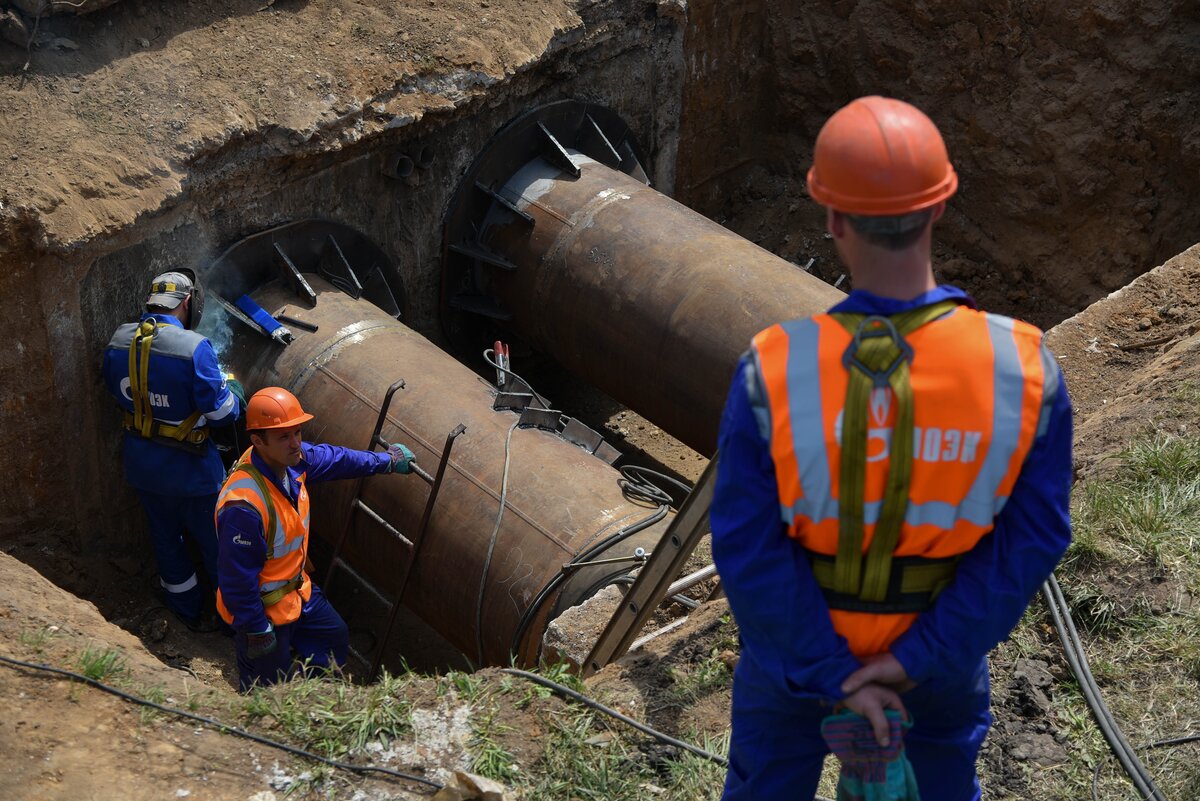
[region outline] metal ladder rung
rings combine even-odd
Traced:
[[[414,547],[414,543],[402,534],[376,512],[361,501],[361,499],[356,498],[354,502],[355,506],[359,508],[401,542],[410,549]]]
[[[351,644],[348,648],[349,654],[362,663],[369,665],[372,663],[372,657],[365,655],[359,651]]]
[[[351,567],[346,561],[339,557],[335,560],[334,564],[346,572],[354,579],[366,588],[379,602],[390,607],[394,600],[385,595],[377,589],[372,583],[367,580]]]

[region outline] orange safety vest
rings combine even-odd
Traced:
[[[304,483],[305,475],[300,475],[300,489],[296,506],[270,481],[265,478],[251,463],[252,449],[247,449],[220,489],[215,515],[219,515],[224,506],[236,502],[248,503],[259,513],[267,546],[266,560],[259,574],[260,593],[268,619],[275,625],[284,625],[298,620],[303,605],[311,596],[311,581],[304,568],[307,550],[310,519],[309,497]],[[224,604],[219,588],[216,597],[216,609],[226,623],[232,624],[233,617]]]
[[[990,532],[1013,487],[1040,427],[1045,425],[1059,374],[1050,354],[1041,345],[1042,332],[1029,324],[959,306],[906,336],[913,353],[910,365],[914,420],[911,475],[905,515],[893,554],[889,593],[902,597],[910,575],[949,566],[950,574],[916,606],[858,603],[838,597],[822,581],[834,627],[857,657],[883,653],[952,578],[953,564]],[[838,555],[841,428],[849,378],[843,358],[853,336],[830,314],[774,325],[755,336],[751,353],[755,360],[748,388],[760,428],[769,440],[783,519],[790,535],[808,551],[815,575]],[[884,498],[896,404],[891,387],[873,389],[869,406],[862,551],[866,555]]]

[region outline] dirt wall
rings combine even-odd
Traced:
[[[694,162],[681,162],[680,185],[688,201],[713,218],[733,217],[732,226],[776,250],[801,249],[797,231],[819,240],[823,225],[802,187],[815,135],[828,115],[855,96],[876,93],[901,97],[923,108],[940,125],[961,178],[961,188],[940,228],[944,277],[976,289],[1009,312],[1033,311],[1046,324],[1063,318],[1200,240],[1200,208],[1189,201],[1200,169],[1200,104],[1193,89],[1200,80],[1200,7],[1181,0],[1109,0],[1095,3],[1007,2],[980,7],[948,0],[882,0],[766,3],[754,0],[732,4],[695,0],[691,14],[758,20],[767,41],[751,49],[768,63],[755,65],[773,83],[770,91],[745,93],[716,81],[706,85],[722,97],[705,96],[706,107],[721,108],[724,120],[768,120],[767,146],[748,154],[755,162],[710,182]],[[689,64],[696,58],[693,47],[703,47],[709,60],[736,60],[742,53],[738,39],[713,33],[689,39]],[[688,115],[686,104],[681,138],[687,142],[706,131],[703,115]],[[746,215],[747,182],[770,203]],[[830,255],[815,244],[799,255]],[[697,85],[691,84],[684,97],[695,98]]]
[[[569,2],[562,0],[370,4],[317,0],[258,15],[258,2],[181,3],[179,17],[157,19],[138,3],[62,23],[79,50],[36,53],[28,75],[0,52],[0,94],[23,126],[0,130],[0,286],[6,306],[0,336],[17,345],[0,355],[0,396],[6,397],[0,466],[11,479],[0,493],[0,541],[33,530],[79,531],[82,548],[110,551],[139,548],[140,513],[120,477],[118,417],[97,375],[100,353],[114,327],[136,316],[149,277],[174,266],[202,267],[225,244],[264,228],[298,218],[324,217],[358,228],[384,249],[407,293],[406,323],[437,336],[438,262],[443,214],[463,172],[497,128],[531,106],[573,96],[615,107],[639,137],[657,185],[670,192],[675,173],[682,38],[680,8],[675,2]],[[408,183],[384,175],[387,163],[422,146],[430,149],[433,164]]]

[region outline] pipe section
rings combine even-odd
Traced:
[[[723,404],[737,359],[758,331],[780,321],[823,311],[843,297],[843,293],[649,187],[637,162],[621,156],[634,152],[626,145],[617,148],[597,124],[595,107],[584,107],[582,122],[572,122],[561,103],[528,114],[503,130],[467,176],[492,196],[484,207],[476,190],[451,212],[447,225],[447,264],[457,273],[460,295],[446,299],[448,308],[476,312],[505,327],[582,378],[649,419],[700,452],[712,454]],[[550,140],[534,153],[515,147],[512,139],[541,136]]]
[[[779,321],[820,312],[837,302],[841,293],[785,261],[632,178],[581,155],[572,154],[581,176],[570,180],[543,159],[535,160],[516,173],[500,192],[534,220],[532,228],[503,209],[488,216],[480,238],[492,250],[505,254],[519,269],[494,275],[494,293],[513,313],[513,327],[534,346],[704,454],[713,453],[722,408],[736,361],[758,331]]]
[[[309,440],[364,448],[369,443],[387,388],[402,377],[406,385],[393,396],[381,433],[384,440],[409,444],[426,471],[435,472],[448,433],[461,423],[467,431],[456,439],[424,537],[417,536],[430,487],[416,477],[389,475],[314,485],[312,536],[327,553],[351,515],[352,525],[342,556],[383,595],[402,598],[405,605],[477,664],[508,664],[510,645],[525,612],[572,558],[657,512],[624,499],[613,467],[547,430],[514,427],[516,413],[492,410],[494,388],[418,334],[370,304],[347,296],[313,273],[305,275],[318,300],[312,308],[297,308],[295,295],[277,280],[250,293],[257,303],[274,315],[286,310],[310,326],[296,326],[294,342],[284,348],[258,337],[238,337],[223,358],[250,389],[276,384],[291,389],[315,418],[304,430]],[[535,664],[546,624],[560,611],[578,603],[637,563],[630,561],[577,569],[536,611],[517,649],[520,664]],[[670,520],[669,516],[597,555],[607,559],[632,555],[637,546],[651,551]],[[356,499],[415,545],[412,550],[356,505]],[[483,575],[483,598],[477,593]]]

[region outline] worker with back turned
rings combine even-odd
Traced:
[[[928,116],[904,101],[867,96],[849,103],[826,122],[817,139],[807,185],[813,198],[826,207],[826,226],[853,281],[853,292],[827,313],[775,325],[759,333],[738,365],[721,424],[718,474],[712,510],[713,551],[743,642],[734,682],[730,760],[724,796],[728,800],[813,798],[824,758],[832,750],[843,762],[839,799],[863,790],[852,782],[897,780],[882,797],[968,801],[981,797],[974,763],[991,721],[986,654],[1009,633],[1070,542],[1071,410],[1060,370],[1035,326],[978,310],[964,291],[936,283],[931,264],[931,230],[959,185],[940,134]]]
[[[126,480],[136,490],[146,516],[158,568],[161,595],[168,609],[194,631],[215,631],[217,626],[212,606],[216,580],[217,547],[212,514],[225,471],[220,456],[209,437],[213,426],[227,426],[238,420],[245,397],[240,384],[223,376],[210,341],[196,332],[203,314],[203,290],[192,270],[177,270],[154,277],[141,320],[118,327],[103,354],[102,375],[106,386],[124,410],[123,464]],[[206,575],[200,578],[188,553],[187,537],[201,554]]]
[[[217,609],[223,619],[233,627],[240,687],[245,692],[256,684],[271,684],[300,670],[326,670],[345,666],[349,643],[347,625],[305,571],[309,541],[310,505],[307,484],[387,473],[412,473],[415,456],[405,445],[393,444],[385,452],[362,451],[326,444],[304,443],[300,426],[311,419],[291,392],[277,386],[256,391],[247,404],[246,425],[252,445],[235,465],[221,489],[216,510],[219,555]]]

